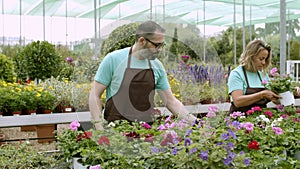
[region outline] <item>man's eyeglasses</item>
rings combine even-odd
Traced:
[[[163,48],[165,44],[164,42],[160,43],[156,43],[152,41],[145,37],[144,38],[144,39],[151,43],[151,44],[155,46],[156,49],[161,48]]]

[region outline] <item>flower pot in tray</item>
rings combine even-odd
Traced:
[[[46,125],[38,125],[36,126],[37,136],[39,138],[38,142],[41,143],[48,142],[52,142],[56,139],[54,138],[55,136],[54,132],[56,129],[56,124],[48,124]]]
[[[21,126],[21,131],[24,132],[36,131],[36,126],[35,125],[31,125],[29,126]],[[27,110],[26,113],[28,115],[34,115],[36,112],[36,110]]]
[[[287,91],[283,93],[278,94],[283,98],[280,99],[280,103],[285,106],[293,105],[295,104],[295,100],[294,97],[293,92],[289,91]]]

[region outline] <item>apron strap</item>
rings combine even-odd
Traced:
[[[132,48],[131,46],[128,56],[127,68],[131,68],[130,67],[131,63],[130,65],[131,61],[132,52]],[[151,69],[152,67],[149,59],[147,59],[148,61],[149,68]]]
[[[250,87],[247,76],[244,66],[242,67],[245,78],[246,82],[248,87]],[[258,76],[261,82],[262,82],[261,76],[260,75],[258,71],[257,72]]]

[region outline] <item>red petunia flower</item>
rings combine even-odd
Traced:
[[[259,143],[255,140],[251,141],[248,145],[248,149],[252,149],[259,150]]]
[[[100,145],[107,144],[105,145],[110,146],[110,142],[108,138],[105,136],[101,136],[99,140],[98,139],[98,144]]]

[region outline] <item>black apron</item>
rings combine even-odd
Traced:
[[[255,106],[259,106],[259,107],[263,108],[267,107],[267,103],[270,102],[266,99],[261,99],[261,100],[253,104],[248,106],[242,107],[237,108],[232,101],[231,104],[230,108],[229,113],[232,113],[236,111],[244,112],[244,113],[251,109],[251,108]],[[264,88],[251,88],[249,85],[249,84],[246,72],[244,67],[242,67],[243,69],[243,71],[247,85],[246,91],[245,95],[248,95],[256,93],[267,89]],[[258,75],[261,81],[262,81],[261,77],[258,71],[257,73]]]
[[[127,120],[131,122],[138,121],[151,122],[153,121],[154,103],[155,85],[154,74],[149,60],[148,58],[149,69],[140,69],[130,68],[132,48],[131,47],[128,57],[128,61],[126,70],[125,70],[122,82],[120,88],[117,93],[108,100],[105,105],[104,115],[104,119],[110,122],[117,120]]]

